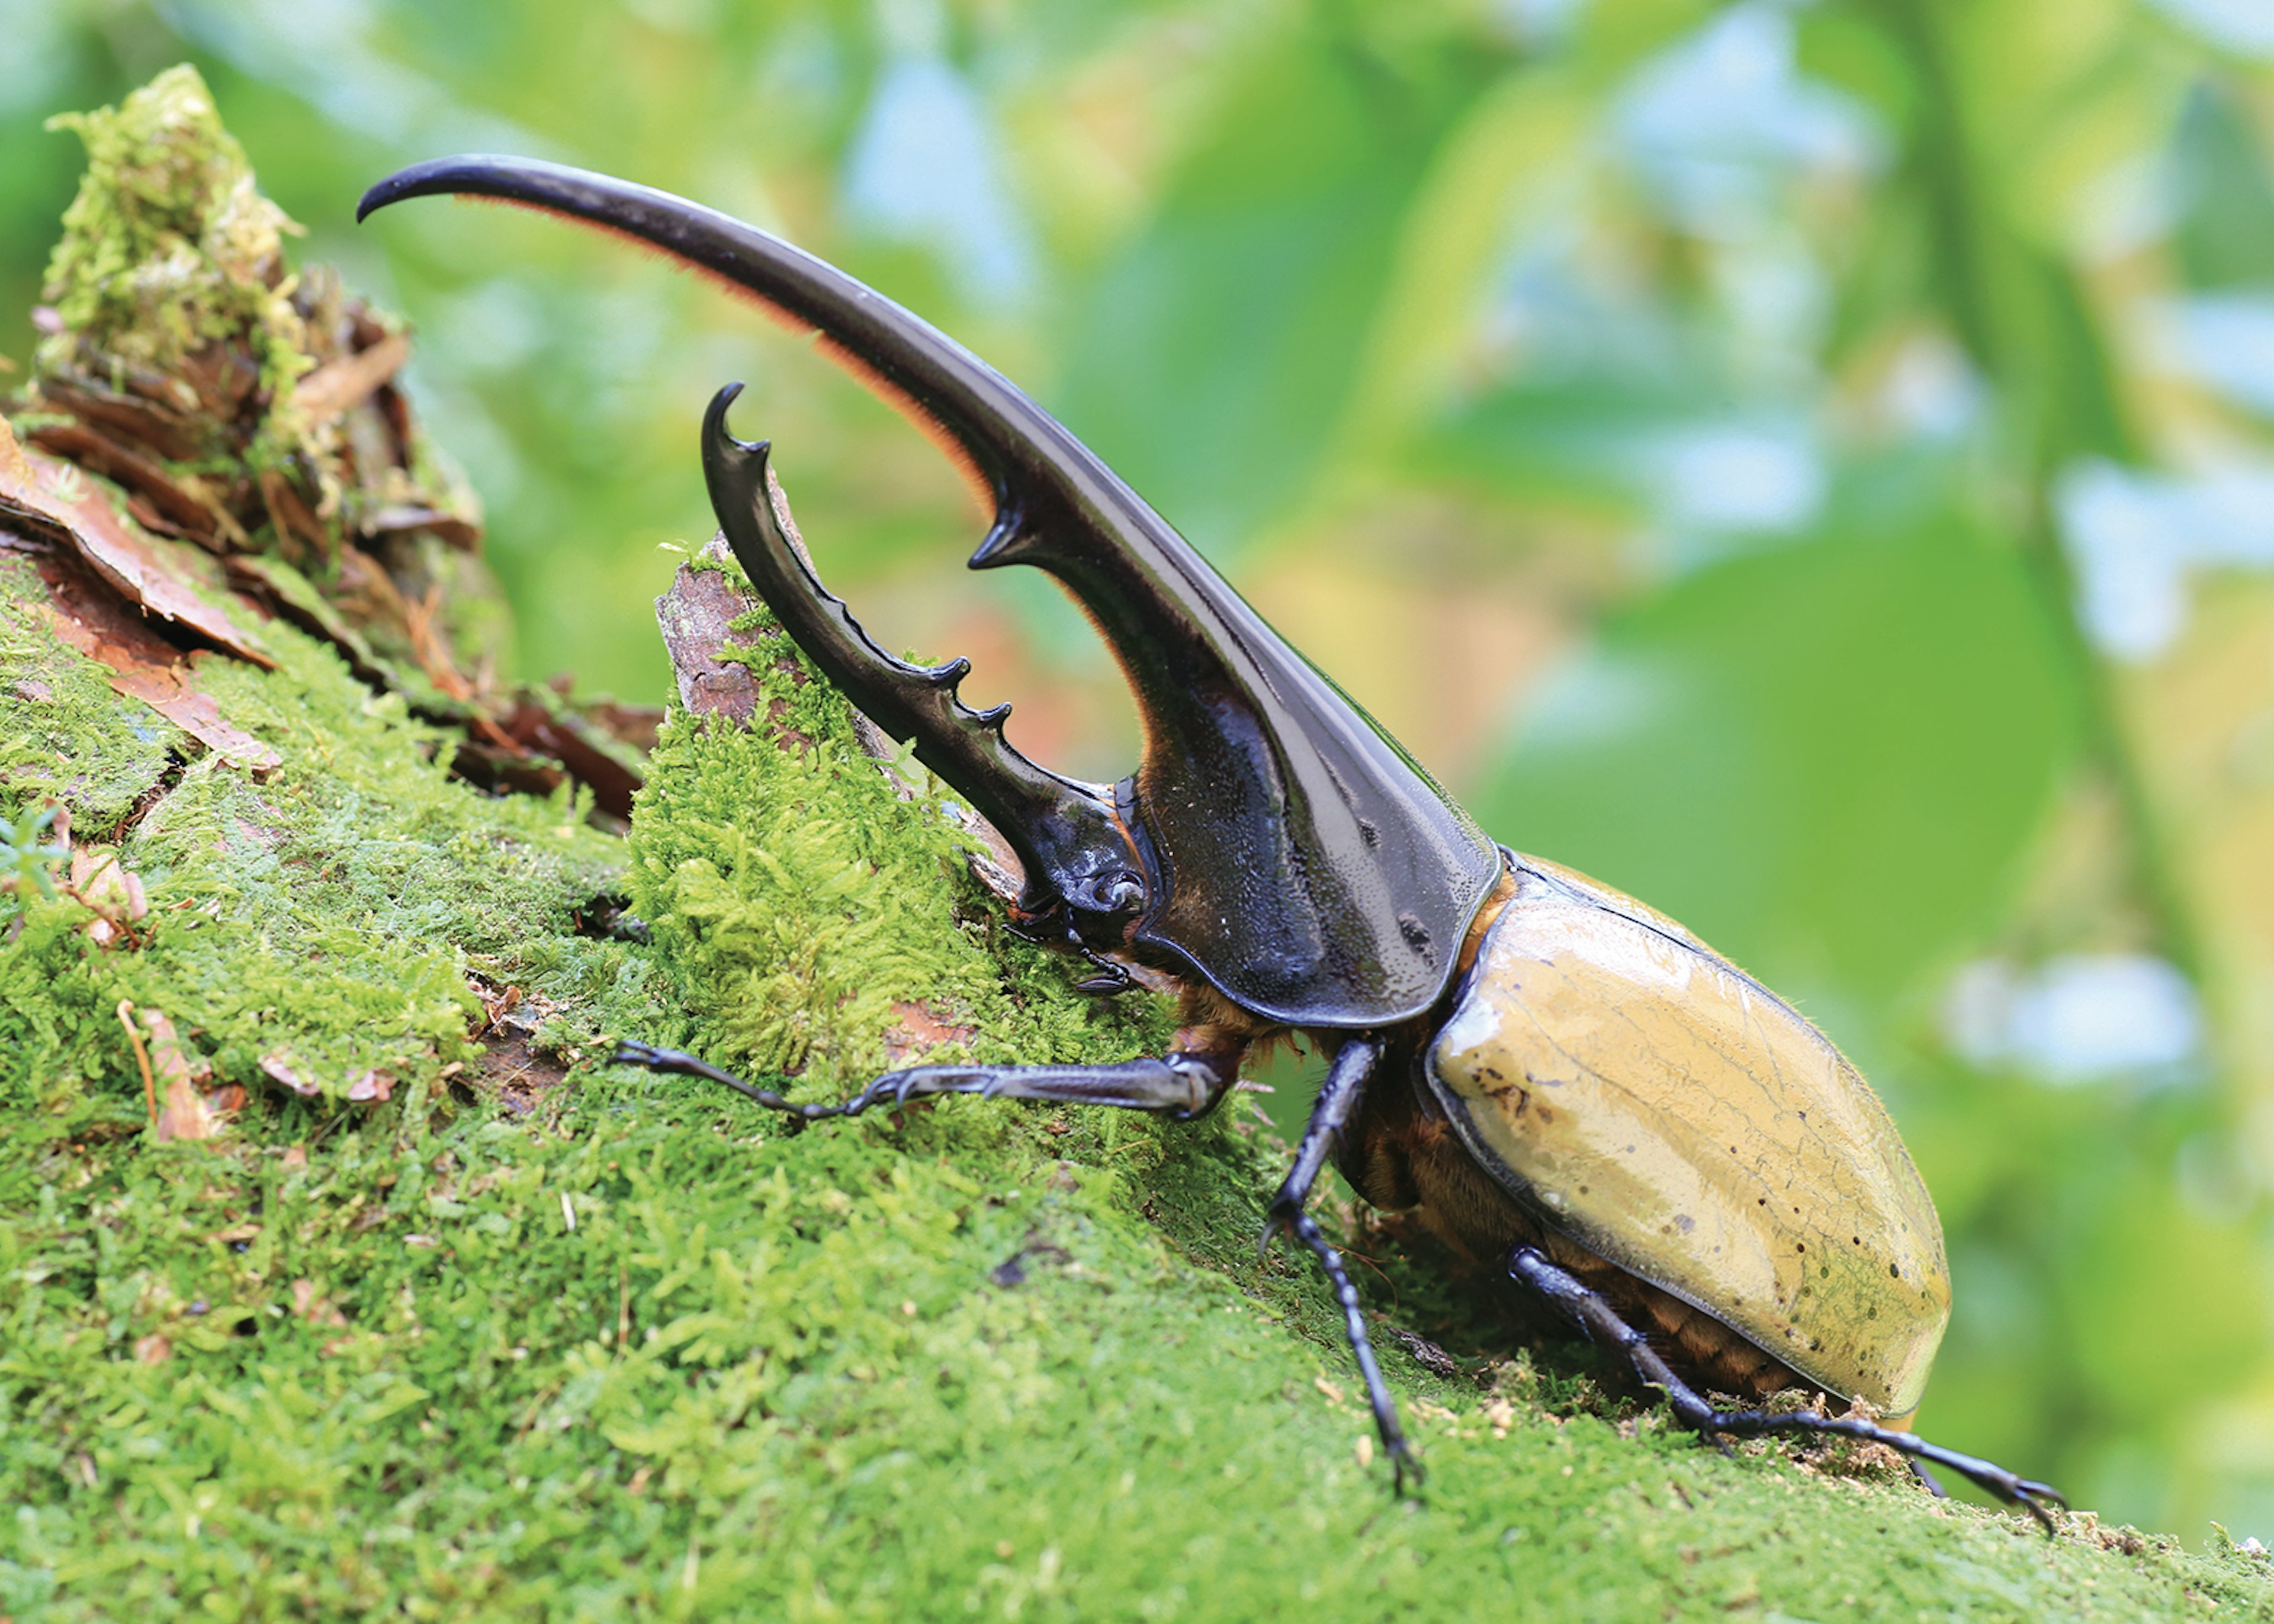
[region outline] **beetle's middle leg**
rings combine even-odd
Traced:
[[[1237,1078],[1240,1050],[1201,1050],[1108,1064],[933,1065],[885,1072],[842,1103],[798,1102],[721,1070],[685,1051],[623,1041],[610,1056],[614,1063],[719,1082],[771,1110],[807,1120],[856,1116],[878,1104],[901,1105],[915,1098],[942,1094],[963,1094],[1065,1104],[1081,1104],[1160,1112],[1179,1121],[1198,1118],[1215,1108]]]
[[[1946,1467],[2006,1503],[2023,1506],[2052,1536],[2056,1529],[2044,1503],[2067,1504],[2048,1484],[2022,1478],[1994,1463],[1935,1445],[1912,1433],[1891,1431],[1858,1417],[1834,1417],[1804,1410],[1778,1414],[1755,1410],[1718,1411],[1674,1373],[1642,1334],[1627,1324],[1608,1300],[1529,1245],[1517,1247],[1509,1262],[1510,1276],[1558,1307],[1596,1342],[1623,1351],[1640,1380],[1664,1391],[1678,1418],[1705,1438],[1758,1436],[1779,1432],[1835,1434],[1889,1446],[1914,1462],[1929,1462]]]
[[[1391,1462],[1396,1489],[1401,1492],[1409,1476],[1418,1485],[1425,1474],[1403,1432],[1396,1408],[1371,1346],[1360,1299],[1337,1251],[1306,1210],[1307,1198],[1329,1155],[1334,1153],[1358,1109],[1383,1050],[1380,1040],[1355,1035],[1344,1041],[1336,1053],[1295,1154],[1293,1164],[1269,1206],[1260,1249],[1267,1251],[1280,1231],[1290,1232],[1312,1252],[1330,1282],[1344,1316],[1345,1335],[1361,1373],[1382,1446]]]

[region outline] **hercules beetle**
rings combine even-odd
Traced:
[[[1251,1044],[1301,1032],[1331,1054],[1329,1071],[1262,1240],[1288,1230],[1313,1252],[1337,1296],[1397,1486],[1419,1475],[1340,1257],[1304,1207],[1328,1156],[1372,1204],[1419,1212],[1460,1253],[1506,1259],[1510,1276],[1626,1359],[1702,1437],[1836,1432],[1946,1466],[2052,1528],[2049,1486],[1857,1416],[1714,1410],[1683,1377],[1757,1396],[1795,1384],[1902,1419],[1915,1410],[1948,1315],[1948,1283],[1937,1214],[1889,1119],[1861,1076],[1801,1015],[1668,918],[1567,869],[1496,846],[1377,724],[1270,628],[1141,498],[1016,387],[923,320],[831,266],[760,230],[665,192],[522,158],[464,155],[404,169],[365,195],[358,216],[416,195],[471,194],[530,206],[614,230],[719,279],[802,327],[967,465],[996,512],[971,568],[1029,563],[1054,575],[1095,621],[1134,690],[1145,734],[1138,771],[1109,788],[1069,779],[1032,764],[1002,737],[1007,705],[975,713],[956,696],[968,661],[917,667],[879,649],[788,541],[768,491],[768,445],[740,442],[726,427],[737,385],[713,398],[701,432],[708,492],[731,550],[792,636],[825,674],[999,831],[1024,868],[1013,926],[1089,959],[1100,993],[1148,973],[1174,983],[1185,1023],[1171,1055],[1111,1065],[922,1066],[883,1075],[842,1105],[797,1104],[679,1051],[623,1043],[618,1062],[721,1081],[771,1109],[810,1120],[944,1092],[1108,1106],[1197,1118],[1222,1101]]]

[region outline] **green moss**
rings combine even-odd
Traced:
[[[582,1065],[519,1118],[486,1095],[456,1110],[343,1108],[259,1090],[231,1139],[202,1147],[150,1143],[110,1007],[119,995],[163,1006],[226,1073],[278,1047],[343,1067],[392,1058],[428,1080],[468,1043],[467,970],[549,1000],[564,1044],[599,1031],[681,1036],[826,1095],[867,1074],[901,998],[975,1027],[974,1050],[1009,1057],[1128,1054],[1162,1041],[1161,1011],[1073,996],[1068,970],[990,926],[934,802],[900,797],[855,747],[843,705],[765,642],[751,662],[802,746],[676,718],[634,819],[629,877],[656,933],[648,950],[575,936],[568,910],[608,876],[611,849],[568,807],[474,796],[431,764],[435,733],[349,681],[330,654],[279,629],[282,670],[204,667],[224,712],[285,756],[267,783],[194,760],[126,843],[161,921],[140,953],[94,950],[63,904],[37,904],[0,958],[8,1129],[0,1135],[0,1613],[22,1620],[214,1616],[1253,1619],[1297,1609],[1314,1618],[2182,1617],[2215,1598],[2224,1618],[2274,1618],[2274,1589],[2259,1558],[2044,1542],[2015,1517],[1935,1507],[1903,1482],[1816,1476],[1766,1450],[1725,1459],[1594,1388],[1568,1350],[1504,1367],[1495,1396],[1386,1353],[1433,1473],[1426,1502],[1393,1502],[1329,1305],[1306,1266],[1252,1250],[1276,1150],[1231,1109],[1191,1126],[963,1100],[798,1132],[694,1083]],[[132,706],[81,681],[54,736],[97,753],[133,734]],[[1390,1281],[1442,1294],[1425,1259],[1388,1259]]]
[[[216,341],[244,342],[260,368],[261,385],[275,401],[264,433],[281,450],[305,432],[289,410],[290,385],[309,367],[305,324],[292,305],[281,239],[303,229],[260,192],[245,151],[225,127],[197,70],[184,64],[165,71],[113,109],[56,116],[48,127],[77,132],[87,149],[87,169],[48,270],[42,295],[61,318],[61,330],[43,342],[37,359],[42,369],[67,365],[87,348],[120,364],[175,375],[191,354]]]
[[[904,796],[859,748],[847,708],[768,619],[741,633],[757,640],[745,660],[757,684],[767,729],[752,733],[714,718],[674,714],[659,738],[635,814],[629,883],[636,912],[650,921],[659,961],[685,989],[698,1044],[729,1063],[778,1078],[812,1072],[823,1094],[842,1094],[892,1064],[886,1040],[908,1017],[894,1005],[920,1002],[928,1019],[973,1033],[941,1056],[988,1061],[1117,1059],[1166,1050],[1174,1025],[1166,1004],[1139,996],[1107,1003],[1072,992],[1080,965],[1013,940],[961,861],[967,846],[918,766],[901,764],[927,793]]]
[[[0,572],[0,633],[27,673],[0,691],[0,808],[11,814],[43,792],[64,793],[80,839],[101,839],[139,799],[141,815],[119,841],[122,860],[146,882],[151,909],[145,947],[104,949],[87,933],[90,914],[72,899],[26,900],[14,938],[0,957],[0,1103],[76,1110],[89,1099],[139,1114],[141,1082],[114,1014],[121,998],[164,1011],[222,1080],[264,1087],[261,1062],[273,1055],[320,1094],[337,1096],[373,1069],[408,1087],[433,1082],[447,1064],[472,1059],[471,968],[511,979],[532,945],[564,937],[587,956],[621,951],[568,936],[572,910],[615,884],[621,856],[568,801],[486,798],[447,778],[442,729],[412,720],[399,696],[373,696],[326,649],[278,621],[264,630],[280,668],[269,673],[220,658],[200,661],[198,680],[232,724],[276,748],[283,764],[260,783],[207,756],[191,760],[183,737],[153,713],[111,693],[100,668],[59,642],[41,620],[36,575],[16,565]],[[41,771],[34,765],[40,747],[54,751]]]
[[[137,801],[159,783],[183,737],[172,723],[141,707],[119,704],[102,670],[56,639],[44,608],[45,593],[30,563],[0,556],[0,796],[17,805],[51,796],[65,803],[82,838],[97,838],[124,820]]]

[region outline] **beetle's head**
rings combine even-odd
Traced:
[[[1126,846],[1121,853],[1089,847],[1070,854],[1073,860],[1048,876],[1046,890],[1020,898],[1012,908],[1012,925],[1020,935],[1044,943],[1075,944],[1101,953],[1127,949],[1132,933],[1152,892],[1134,850]]]

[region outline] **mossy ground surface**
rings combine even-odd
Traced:
[[[1900,1481],[1826,1476],[1771,1452],[1722,1457],[1595,1392],[1584,1353],[1504,1366],[1497,1395],[1386,1354],[1431,1471],[1426,1500],[1393,1500],[1325,1295],[1306,1269],[1252,1250],[1276,1147],[1235,1108],[1194,1126],[962,1101],[794,1132],[704,1086],[590,1064],[599,1034],[689,1040],[813,1096],[838,1094],[876,1065],[907,1001],[990,1057],[1131,1054],[1162,1039],[1162,1012],[1076,998],[1069,967],[998,939],[931,803],[904,799],[854,749],[844,711],[787,659],[754,661],[801,746],[682,718],[666,732],[627,848],[585,831],[570,804],[478,797],[434,767],[433,730],[353,684],[331,655],[279,627],[280,672],[207,668],[226,712],[285,757],[266,783],[211,763],[80,670],[16,602],[0,613],[0,812],[60,790],[83,837],[115,828],[154,905],[147,947],[97,949],[64,902],[29,902],[0,970],[0,1614],[17,1620],[159,1618],[1343,1619],[2142,1619],[2274,1617],[2274,1583],[2262,1558],[2045,1540],[2018,1517],[1934,1505]],[[220,1075],[254,1091],[230,1136],[204,1145],[155,1142],[114,1005],[160,1007]],[[566,1074],[539,1090],[469,1070],[483,1000],[511,987],[548,1014],[524,1047]],[[389,1102],[300,1100],[260,1082],[259,1056],[282,1050],[325,1076],[384,1063],[403,1079]],[[576,935],[580,906],[621,885],[651,914],[651,946]],[[1411,1261],[1383,1259],[1401,1297],[1442,1289]]]

